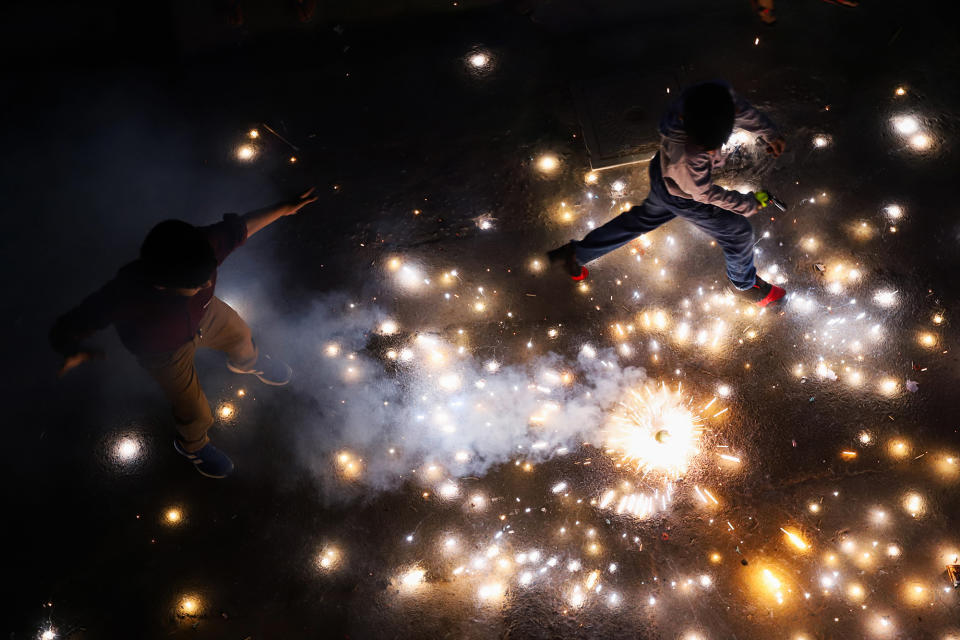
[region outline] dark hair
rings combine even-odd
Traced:
[[[706,149],[718,149],[731,135],[733,128],[735,108],[729,88],[716,82],[709,82],[695,85],[686,90],[683,95],[683,126],[690,140],[694,143]]]
[[[140,250],[140,257],[146,276],[152,284],[168,287],[192,288],[200,286],[210,279],[217,265],[215,253],[205,234],[196,227],[186,222],[178,220],[166,220],[153,227],[145,239]]]

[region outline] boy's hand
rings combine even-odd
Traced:
[[[779,157],[784,151],[786,144],[785,140],[781,135],[771,140],[766,141],[767,152],[771,154],[775,157]]]
[[[287,204],[287,212],[283,215],[294,215],[302,208],[307,205],[314,202],[318,199],[318,195],[314,195],[315,187],[311,187],[310,189],[288,203]]]
[[[101,350],[83,350],[65,358],[63,363],[57,372],[57,376],[61,377],[69,371],[90,360],[104,358],[106,354]]]

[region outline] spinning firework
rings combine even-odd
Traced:
[[[681,384],[674,391],[663,384],[654,389],[645,384],[642,388],[629,390],[607,425],[604,436],[608,453],[619,455],[623,464],[634,468],[644,475],[652,473],[668,478],[677,478],[685,472],[692,458],[700,452],[700,436],[703,431],[703,417],[690,407],[690,400],[682,394]]]

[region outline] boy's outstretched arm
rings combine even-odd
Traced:
[[[115,296],[114,291],[115,285],[112,281],[82,301],[79,305],[58,318],[49,333],[50,344],[64,359],[56,375],[62,376],[72,369],[92,359],[101,358],[105,355],[102,350],[82,346],[82,341],[97,331],[104,329],[112,323]]]
[[[246,213],[241,218],[246,225],[247,234],[248,238],[278,219],[285,216],[295,214],[303,207],[317,200],[318,196],[314,195],[315,188],[311,188],[293,200],[282,202]]]

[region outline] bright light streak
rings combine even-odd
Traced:
[[[808,551],[809,546],[800,535],[793,531],[782,528],[780,528],[789,542],[796,548],[801,551]]]

